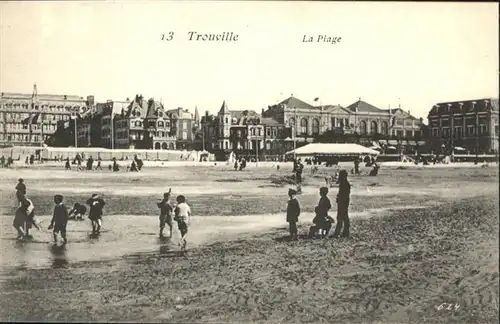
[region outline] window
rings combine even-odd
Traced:
[[[381,125],[381,132],[383,135],[387,135],[388,133],[388,123],[384,121],[383,121]]]
[[[482,135],[486,134],[487,132],[487,125],[483,124],[479,125],[479,134]]]
[[[312,132],[314,135],[318,135],[320,131],[319,126],[319,120],[315,118],[314,120],[313,118],[312,127]]]
[[[159,123],[158,121],[158,127],[164,127],[164,122],[160,121]]]
[[[365,121],[361,121],[360,124],[360,134],[364,134],[363,135],[367,133],[367,125]]]
[[[413,136],[413,134],[411,130],[407,130],[406,133],[406,138],[412,138]]]
[[[433,128],[432,130],[432,134],[434,137],[438,137],[439,135],[439,128]]]
[[[295,123],[295,119],[294,118],[290,118],[289,122],[289,126],[294,128],[296,126]]]
[[[267,127],[266,130],[266,136],[269,137],[271,136],[271,128]]]
[[[461,138],[463,134],[462,133],[463,131],[461,126],[457,126],[455,127],[454,128],[454,137],[457,138]]]
[[[302,120],[301,118],[300,125],[300,134],[305,135],[303,134],[307,134],[308,123],[307,119],[303,118]]]
[[[332,117],[331,120],[331,124],[333,128],[337,127],[337,119],[336,117]]]
[[[475,135],[475,127],[471,125],[470,124],[467,128],[467,135],[471,136]]]
[[[372,121],[371,123],[370,132],[373,134],[377,134],[378,132],[378,125],[376,121]]]

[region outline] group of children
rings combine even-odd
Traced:
[[[160,210],[160,215],[159,219],[160,223],[160,232],[159,234],[160,238],[164,238],[163,232],[167,224],[169,227],[169,237],[172,238],[173,221],[177,221],[178,228],[181,234],[181,239],[179,244],[184,251],[187,247],[187,240],[188,226],[190,222],[191,212],[191,208],[186,202],[186,198],[182,195],[177,196],[176,200],[177,204],[175,206],[170,203],[170,199],[171,189],[169,189],[169,192],[164,193],[163,200],[162,200],[156,204]]]
[[[348,174],[346,170],[341,170],[338,175],[339,191],[336,198],[337,206],[337,224],[333,236],[335,238],[342,237],[349,238],[350,223],[348,213],[348,209],[350,201],[350,196],[351,186],[347,178]],[[309,234],[310,238],[317,236],[323,237],[327,237],[332,227],[334,222],[333,218],[328,215],[328,211],[332,208],[328,195],[329,187],[321,187],[319,191],[320,193],[320,199],[315,209],[315,216],[313,220],[314,225],[310,227]],[[286,220],[289,224],[290,237],[294,240],[298,239],[297,223],[301,212],[299,203],[296,197],[297,191],[293,189],[289,189],[288,193],[289,197]]]
[[[176,205],[170,204],[170,199],[171,189],[165,193],[163,199],[156,204],[160,210],[160,238],[164,237],[163,232],[167,224],[169,227],[169,237],[172,238],[173,221],[176,221],[181,235],[180,245],[183,251],[187,249],[187,239],[188,227],[191,215],[191,208],[186,202],[186,198],[182,195],[177,196],[176,201]],[[34,205],[26,196],[26,186],[23,179],[19,179],[16,189],[16,195],[19,205],[13,223],[14,228],[18,231],[18,239],[31,238],[29,234],[29,230],[34,227],[40,230],[40,224],[36,221],[34,213]],[[75,220],[82,220],[87,210],[85,206],[78,203],[69,211],[63,202],[64,198],[61,194],[54,195],[54,205],[53,215],[48,230],[53,230],[54,242],[57,242],[57,236],[60,234],[65,245],[67,242],[66,229],[68,222],[72,215]],[[103,209],[106,204],[104,200],[97,194],[93,194],[85,203],[90,206],[88,217],[92,225],[92,234],[99,234],[101,229],[102,223]]]

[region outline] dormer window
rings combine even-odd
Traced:
[[[164,127],[164,122],[160,122],[162,121],[158,122],[158,127]]]

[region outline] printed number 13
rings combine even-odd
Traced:
[[[174,33],[175,32],[169,32],[168,35],[164,34],[162,34],[161,39],[162,40],[171,41],[173,39]]]

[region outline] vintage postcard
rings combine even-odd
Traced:
[[[1,1],[0,11],[0,320],[7,322],[34,321],[49,322],[288,323],[498,323],[499,311],[499,3],[307,1],[123,1]]]

